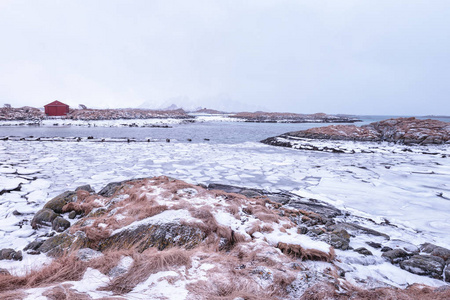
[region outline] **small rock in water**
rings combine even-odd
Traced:
[[[405,251],[402,249],[396,248],[398,249],[390,250],[388,251],[383,253],[382,256],[383,257],[390,261],[392,264],[397,263],[406,259],[409,257],[409,254]]]
[[[383,246],[379,243],[373,242],[366,242],[366,244],[374,248],[378,249],[382,247]]]
[[[373,255],[372,252],[371,252],[367,249],[363,247],[361,247],[356,249],[353,251],[360,253],[360,254],[368,256]]]
[[[23,257],[21,251],[17,251],[17,253],[14,249],[6,248],[1,250],[0,251],[0,260],[14,260],[21,261]]]

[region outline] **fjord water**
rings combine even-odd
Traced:
[[[271,136],[279,135],[286,132],[302,130],[314,127],[328,125],[326,124],[303,123],[299,124],[279,123],[259,123],[237,122],[205,122],[203,123],[173,124],[170,128],[144,127],[118,127],[52,126],[16,126],[0,127],[0,136],[39,137],[85,137],[92,136],[95,138],[123,138],[150,139],[154,141],[164,141],[169,138],[173,142],[186,142],[190,139],[194,142],[204,142],[206,138],[212,143],[216,143],[235,144],[245,142],[256,142]]]
[[[332,125],[337,123],[262,123],[240,122],[193,122],[195,123],[175,124],[169,124],[169,128],[149,127],[139,127],[119,126],[115,127],[97,126],[75,126],[71,125],[45,126],[0,126],[0,137],[8,136],[27,137],[86,137],[91,136],[95,138],[126,138],[142,140],[147,139],[154,141],[165,141],[169,139],[173,142],[188,142],[189,139],[192,143],[207,142],[217,144],[237,144],[245,142],[257,142],[268,137],[279,135],[287,132],[303,130],[311,128]],[[356,116],[363,121],[353,124],[357,126],[365,125],[374,122],[396,117],[398,116]],[[450,121],[450,119],[442,118],[435,118],[444,121]],[[116,122],[120,125],[120,119]],[[70,123],[69,119],[66,123]]]

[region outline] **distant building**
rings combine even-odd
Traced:
[[[45,110],[45,114],[48,116],[65,116],[69,111],[69,106],[59,101],[54,101],[44,106]]]

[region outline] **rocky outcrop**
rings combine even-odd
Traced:
[[[401,268],[418,275],[422,275],[429,276],[435,278],[442,278],[443,271],[445,262],[442,258],[436,256],[426,255],[414,255],[409,259],[405,260],[400,263]]]
[[[45,117],[45,114],[40,110],[36,108],[26,106],[24,107],[18,108],[14,108],[6,106],[1,108],[0,109],[0,120],[2,121],[19,120],[33,120],[38,122],[39,121]]]
[[[141,119],[164,118],[174,118],[181,119],[190,118],[183,109],[171,110],[160,110],[138,109],[71,109],[66,118],[70,119],[79,120],[106,120],[129,119]]]
[[[159,224],[143,225],[127,230],[123,230],[99,242],[95,248],[101,251],[116,249],[131,249],[133,248],[140,252],[152,247],[162,250],[173,247],[182,247],[188,249],[196,248],[206,237],[206,233],[197,228],[183,224],[171,223],[167,223],[165,224]]]
[[[423,252],[430,254],[428,255],[436,256],[441,258],[445,261],[448,261],[450,258],[450,250],[443,247],[438,246],[430,243],[425,243],[420,246],[420,250]]]
[[[230,116],[232,118],[244,119],[246,122],[267,123],[349,123],[360,122],[361,120],[350,116],[340,115],[328,115],[323,113],[309,114],[284,113],[274,112],[241,112]]]
[[[49,201],[44,205],[44,209],[50,209],[56,213],[63,213],[62,208],[68,203],[76,201],[77,197],[77,196],[76,192],[71,191],[67,191],[55,197]]]
[[[280,146],[291,147],[290,140],[300,140],[304,139],[321,140],[369,141],[372,142],[389,142],[407,145],[413,145],[446,144],[450,143],[450,123],[436,120],[427,119],[425,120],[419,119],[413,118],[404,118],[390,119],[365,125],[359,127],[352,125],[334,125],[323,127],[312,128],[307,130],[286,133],[278,137],[271,137],[260,142]],[[310,150],[320,150],[314,148]]]
[[[406,259],[411,256],[404,250],[399,248],[397,249],[395,249],[389,250],[383,253],[382,256],[383,257],[389,261],[394,264],[398,263]]]
[[[417,275],[448,280],[445,258],[449,253],[447,249],[430,244],[425,244],[418,247],[411,243],[395,239],[372,228],[381,229],[372,225],[362,226],[359,221],[324,203],[285,192],[274,193],[258,189],[216,184],[207,186],[194,185],[168,177],[161,176],[110,183],[97,193],[85,187],[55,199],[77,196],[60,208],[59,201],[50,200],[62,212],[58,214],[48,208],[43,211],[55,217],[52,221],[53,230],[39,237],[23,249],[29,254],[45,253],[58,259],[67,255],[75,254],[78,263],[85,264],[98,269],[116,286],[121,280],[126,282],[125,287],[121,286],[117,294],[132,290],[131,281],[141,282],[149,278],[150,274],[138,280],[134,276],[153,266],[162,266],[164,270],[180,270],[180,266],[174,263],[174,269],[168,267],[167,262],[181,259],[189,272],[170,280],[192,276],[197,272],[192,270],[204,264],[203,270],[209,281],[200,285],[189,285],[190,292],[208,294],[219,284],[214,278],[218,273],[221,281],[229,275],[238,285],[241,280],[247,286],[257,287],[252,291],[270,291],[270,294],[261,294],[264,299],[272,297],[275,290],[279,299],[301,298],[307,290],[319,284],[333,284],[330,291],[340,291],[341,295],[351,286],[345,273],[353,272],[355,264],[374,267],[388,263]],[[363,287],[386,286],[386,281],[379,282],[366,278]],[[326,266],[322,271],[307,267],[313,265],[309,260],[323,261]],[[75,218],[71,225],[64,218],[70,214]],[[41,226],[48,226],[51,222],[47,221]],[[376,272],[384,272],[382,267]],[[213,287],[207,284],[214,281]]]

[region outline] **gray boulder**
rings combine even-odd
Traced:
[[[105,197],[110,197],[112,196],[119,190],[128,182],[131,182],[139,180],[140,179],[136,179],[132,180],[128,180],[119,182],[113,182],[109,183],[103,188],[98,192],[98,195]]]
[[[437,246],[433,244],[427,243],[420,245],[420,250],[431,255],[440,257],[445,260],[446,260],[450,259],[450,250],[443,247]]]
[[[363,247],[361,247],[354,250],[354,251],[363,255],[368,256],[369,256],[373,255],[372,252],[367,249]]]
[[[405,250],[398,248],[396,249],[390,250],[383,253],[382,256],[383,257],[388,260],[392,263],[398,263],[406,259],[410,256]]]
[[[28,244],[23,250],[25,251],[30,250],[34,251],[36,250],[43,244],[44,240],[40,239],[36,239],[36,240]]]
[[[21,251],[15,251],[14,249],[6,248],[1,250],[0,251],[0,260],[14,260],[21,261],[23,257]]]
[[[415,255],[408,259],[400,262],[400,267],[405,270],[412,273],[419,275],[423,275],[428,276],[435,278],[441,278],[443,272],[444,266],[444,261],[441,257],[426,255]]]
[[[345,250],[349,249],[350,238],[350,234],[344,229],[337,229],[332,232],[326,235],[320,235],[325,237],[321,239],[328,243],[335,248]]]
[[[103,255],[101,252],[94,250],[90,248],[83,248],[77,251],[77,256],[80,260],[85,261],[89,261],[93,259],[101,257]]]
[[[62,217],[60,216],[59,216],[55,218],[52,223],[52,229],[58,232],[62,232],[64,231],[71,226],[71,223]]]
[[[176,247],[182,247],[188,249],[192,249],[202,242],[206,237],[205,233],[199,229],[188,225],[184,225],[173,223],[168,223],[164,224],[143,225],[127,230],[123,230],[105,239],[101,240],[98,244],[97,249],[101,251],[112,249],[114,250],[121,249],[129,249],[134,248],[141,252],[150,247],[155,247],[159,250],[163,250],[167,248]]]
[[[56,213],[63,213],[62,208],[67,204],[71,202],[75,202],[77,199],[76,193],[72,191],[67,191],[57,196],[49,201],[44,205],[44,209],[50,209],[52,210]]]
[[[46,208],[45,208],[38,211],[33,218],[31,222],[31,225],[33,229],[37,229],[43,226],[51,226],[54,219],[58,216],[53,210]]]
[[[75,189],[75,191],[77,191],[81,190],[86,191],[90,193],[95,193],[95,190],[90,186],[92,185],[82,185],[84,186],[80,186]]]

